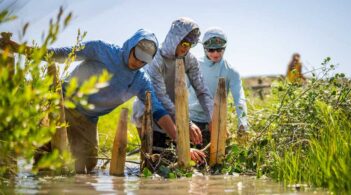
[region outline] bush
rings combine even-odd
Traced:
[[[24,158],[29,164],[34,155],[35,149],[50,141],[57,128],[65,127],[66,124],[60,122],[60,99],[61,81],[56,79],[54,75],[50,75],[48,70],[55,66],[47,49],[52,44],[56,41],[58,33],[67,26],[72,16],[71,12],[64,16],[63,10],[61,8],[55,20],[50,20],[48,33],[45,37],[42,45],[33,47],[33,49],[26,49],[25,43],[20,46],[17,51],[13,51],[13,47],[2,42],[0,47],[4,48],[0,58],[0,177],[16,174],[16,158]],[[80,88],[77,87],[77,82],[74,78],[68,86],[64,103],[68,108],[74,108],[74,102],[78,102],[83,105],[89,106],[86,100],[86,96],[96,92],[100,86],[105,86],[110,77],[106,70],[99,77],[95,76],[84,82]],[[68,152],[59,153],[58,151],[54,151],[40,160],[36,170],[43,168],[55,169],[70,164],[70,156]],[[80,44],[85,34],[81,35],[78,30],[77,43],[72,52],[66,60],[63,74],[66,75],[66,71],[71,62],[75,59],[75,52],[82,48]],[[27,56],[24,60],[24,65],[18,62],[14,65],[14,58],[11,56],[13,52],[18,52]],[[14,18],[8,14],[7,9],[0,12],[0,24]],[[23,28],[22,37],[29,25],[27,23]],[[44,64],[42,60],[46,61]]]
[[[311,78],[303,85],[296,83],[288,83],[284,81],[273,82],[272,94],[263,103],[259,101],[249,107],[251,129],[257,133],[253,136],[249,147],[233,147],[227,158],[227,163],[237,171],[247,172],[254,169],[259,177],[264,174],[288,184],[294,184],[302,182],[335,190],[347,191],[351,189],[349,174],[351,169],[347,166],[351,164],[350,120],[351,116],[351,82],[343,73],[331,74],[334,69],[334,65],[330,64],[330,58],[326,58],[322,65],[319,73],[313,73]]]

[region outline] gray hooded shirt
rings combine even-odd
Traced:
[[[171,28],[151,64],[146,65],[144,68],[150,77],[152,83],[156,94],[161,103],[171,116],[175,120],[175,108],[174,104],[175,100],[175,79],[176,57],[175,55],[178,44],[182,41],[184,37],[194,29],[199,28],[195,22],[187,18],[180,18],[173,22]],[[188,52],[183,58],[185,66],[185,71],[190,83],[194,89],[200,104],[207,115],[207,121],[210,121],[213,108],[213,100],[208,89],[205,85],[199,69],[199,64],[195,56]],[[133,108],[133,120],[137,126],[140,126],[140,121],[143,111],[143,103],[137,99],[134,103]],[[154,130],[165,133],[160,128],[154,125]]]

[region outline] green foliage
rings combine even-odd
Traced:
[[[165,178],[174,179],[181,177],[192,177],[192,173],[191,169],[187,168],[181,169],[183,168],[172,168],[172,169],[166,166],[162,165],[161,165],[157,171],[157,173],[161,176]]]
[[[71,12],[64,17],[62,7],[55,20],[50,20],[49,30],[43,41],[43,44],[39,46],[34,43],[35,47],[31,48],[27,48],[24,44],[19,46],[18,51],[13,49],[12,46],[1,43],[2,47],[5,47],[0,57],[0,177],[16,174],[16,159],[20,157],[24,158],[29,164],[34,155],[35,149],[50,141],[57,128],[65,127],[66,124],[60,122],[60,101],[61,81],[55,79],[56,74],[50,74],[55,64],[47,48],[56,41],[58,33],[62,30],[61,26],[66,27],[72,16]],[[68,86],[68,94],[66,94],[64,105],[70,108],[74,108],[76,103],[80,103],[89,107],[85,99],[86,96],[95,92],[100,88],[106,86],[110,77],[106,70],[101,75],[93,77],[84,82],[82,88],[79,88],[75,79]],[[33,171],[36,172],[40,169],[55,169],[63,166],[67,167],[71,162],[70,154],[67,152],[60,153],[54,150],[52,153],[48,154],[41,159]],[[69,65],[75,58],[75,52],[81,49],[80,42],[83,38],[78,31],[77,43],[66,62],[63,75],[67,75],[66,71]],[[24,60],[24,65],[19,62],[15,64],[12,56],[12,52],[17,52],[28,56]],[[10,17],[7,11],[0,11],[0,23],[5,21]],[[27,23],[24,28],[23,33],[28,26]],[[42,63],[43,59],[47,63]]]
[[[248,147],[232,145],[226,159],[226,172],[246,172],[255,171],[258,177],[264,174],[288,184],[294,184],[304,182],[312,185],[326,187],[332,190],[347,191],[351,190],[350,179],[350,169],[347,165],[351,164],[350,120],[351,116],[351,81],[342,74],[330,74],[334,67],[330,62],[330,57],[323,62],[319,73],[313,73],[313,77],[303,85],[281,81],[273,83],[272,94],[266,98],[265,102],[249,100],[249,113],[251,128],[255,132]]]
[[[58,119],[47,120],[50,113],[53,116],[59,116],[59,103],[60,97],[53,87],[53,77],[47,73],[50,64],[41,65],[41,60],[45,58],[46,53],[49,43],[53,43],[58,33],[60,20],[59,19],[64,13],[60,12],[56,21],[51,21],[49,33],[46,37],[43,45],[34,49],[27,55],[31,56],[25,60],[24,67],[20,63],[14,64],[14,58],[9,57],[5,52],[2,53],[0,61],[0,163],[2,168],[0,170],[0,176],[10,172],[14,174],[16,167],[16,157],[23,157],[29,162],[33,156],[35,149],[49,141],[51,137],[55,132],[57,127],[63,127],[65,124],[60,123]],[[19,47],[19,52],[24,52],[25,45]],[[57,160],[52,159],[49,164],[53,164]],[[10,162],[8,159],[12,159]]]
[[[4,9],[6,10],[0,10],[0,23],[2,23],[10,21],[16,19],[16,16],[11,15],[8,10]]]
[[[146,167],[143,169],[143,176],[146,177],[151,177],[153,175],[151,171]]]

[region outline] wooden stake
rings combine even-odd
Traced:
[[[126,157],[127,136],[128,113],[128,108],[123,108],[121,111],[118,126],[115,137],[112,150],[112,157],[110,165],[110,175],[123,176],[124,176],[124,172]]]
[[[146,167],[145,154],[147,153],[151,155],[152,153],[153,135],[152,124],[153,118],[152,120],[151,100],[151,95],[150,91],[146,91],[145,104],[145,108],[143,117],[142,121],[141,136],[140,134],[141,140],[141,156],[140,171],[142,172],[145,167]]]
[[[190,149],[189,128],[189,124],[188,101],[188,93],[186,85],[185,74],[185,67],[183,59],[176,59],[176,67],[175,90],[175,104],[176,116],[177,138],[177,145],[178,165],[181,167],[188,167],[190,160]]]
[[[52,76],[53,76],[53,87],[55,91],[59,94],[60,98],[59,106],[60,108],[60,116],[59,120],[60,124],[64,124],[66,122],[65,117],[65,112],[64,107],[62,90],[58,77],[57,69],[55,64],[53,64],[48,67],[48,74]],[[68,149],[67,129],[65,126],[57,128],[55,133],[52,137],[51,144],[51,149],[57,149],[61,152],[62,152]],[[55,117],[55,116],[50,115],[50,118]]]
[[[218,86],[214,101],[214,107],[212,119],[211,145],[210,148],[210,166],[213,166],[217,164],[222,164],[225,154],[226,129],[227,113],[227,104],[226,91],[225,78],[219,78]]]

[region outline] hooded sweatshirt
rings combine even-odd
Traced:
[[[245,96],[240,75],[223,57],[217,64],[213,62],[205,56],[199,60],[200,65],[200,69],[203,75],[207,75],[204,79],[205,84],[209,89],[210,92],[213,97],[215,96],[218,84],[218,80],[220,77],[224,77],[226,82],[226,88],[227,94],[230,90],[234,99],[238,120],[238,126],[243,125],[244,129],[247,129],[248,122],[247,121],[247,109]],[[207,122],[207,117],[206,113],[202,108],[196,97],[196,92],[189,86],[189,108],[190,116],[191,120],[198,122]],[[226,36],[223,31],[217,28],[212,28],[207,30],[204,36],[202,43],[203,43],[212,38],[217,37],[227,41]]]
[[[194,29],[199,28],[195,22],[187,18],[180,18],[173,22],[171,28],[151,64],[145,65],[145,70],[149,75],[157,96],[170,115],[175,119],[175,87],[176,49],[178,45],[188,33],[189,33]],[[195,91],[197,97],[205,113],[207,122],[211,121],[211,116],[213,108],[213,100],[206,86],[205,88],[203,79],[199,69],[199,65],[197,59],[189,51],[183,58],[185,66],[185,71],[188,78]],[[133,115],[133,120],[138,124],[143,108],[140,101],[136,101],[134,104]],[[159,128],[154,126],[154,130],[165,133]]]
[[[107,70],[112,77],[109,81],[109,85],[101,89],[97,92],[88,96],[88,103],[94,105],[93,109],[86,108],[79,104],[76,105],[76,110],[91,119],[96,119],[100,116],[108,113],[131,98],[136,95],[141,101],[145,101],[145,93],[148,89],[151,93],[153,115],[156,120],[169,113],[166,111],[158,100],[155,94],[150,80],[143,69],[133,70],[128,67],[129,56],[131,49],[135,47],[139,41],[146,39],[154,42],[158,47],[158,42],[154,34],[142,29],[140,29],[120,47],[116,45],[109,44],[101,41],[91,41],[83,43],[84,47],[82,50],[76,52],[77,60],[83,60],[71,73],[65,80],[63,86],[63,90],[65,95],[65,89],[70,80],[75,76],[78,80],[78,84],[80,85],[90,77],[95,75],[99,75],[103,70]],[[54,59],[58,61],[67,58],[68,54],[72,51],[73,47],[64,47],[52,49]]]

